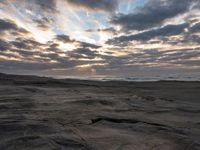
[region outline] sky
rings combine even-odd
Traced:
[[[49,76],[113,76],[136,77],[145,76],[149,77],[154,76],[189,75],[200,75],[200,0],[0,0],[0,72],[16,74],[29,74]]]

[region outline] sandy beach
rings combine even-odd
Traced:
[[[62,79],[58,80],[54,79],[31,76],[21,76],[0,74],[0,150],[96,150],[200,150],[200,82],[163,81],[155,82],[133,82],[111,81],[102,82],[94,81]]]

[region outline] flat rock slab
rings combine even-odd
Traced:
[[[164,82],[120,82],[116,81],[104,82],[73,80],[56,80],[48,78],[11,76],[1,75],[0,80],[0,150],[162,150],[200,150],[200,82],[178,82],[172,81]]]

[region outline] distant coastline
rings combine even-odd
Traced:
[[[175,81],[196,82],[194,81],[199,82],[200,80],[200,76],[195,76],[197,77],[191,76],[169,76],[163,77],[165,76],[148,77],[120,77],[102,76],[83,76],[85,77],[77,76],[52,76],[34,75],[26,75],[14,74],[0,73],[0,76],[19,76],[27,77],[46,78],[50,78],[60,80],[78,80],[95,81],[121,81],[138,82],[150,82],[167,81]]]

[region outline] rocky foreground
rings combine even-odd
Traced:
[[[72,80],[60,80],[30,76],[21,76],[0,74],[0,150],[200,150],[200,82],[179,82],[171,81],[149,82],[127,82],[113,81],[105,82]]]

